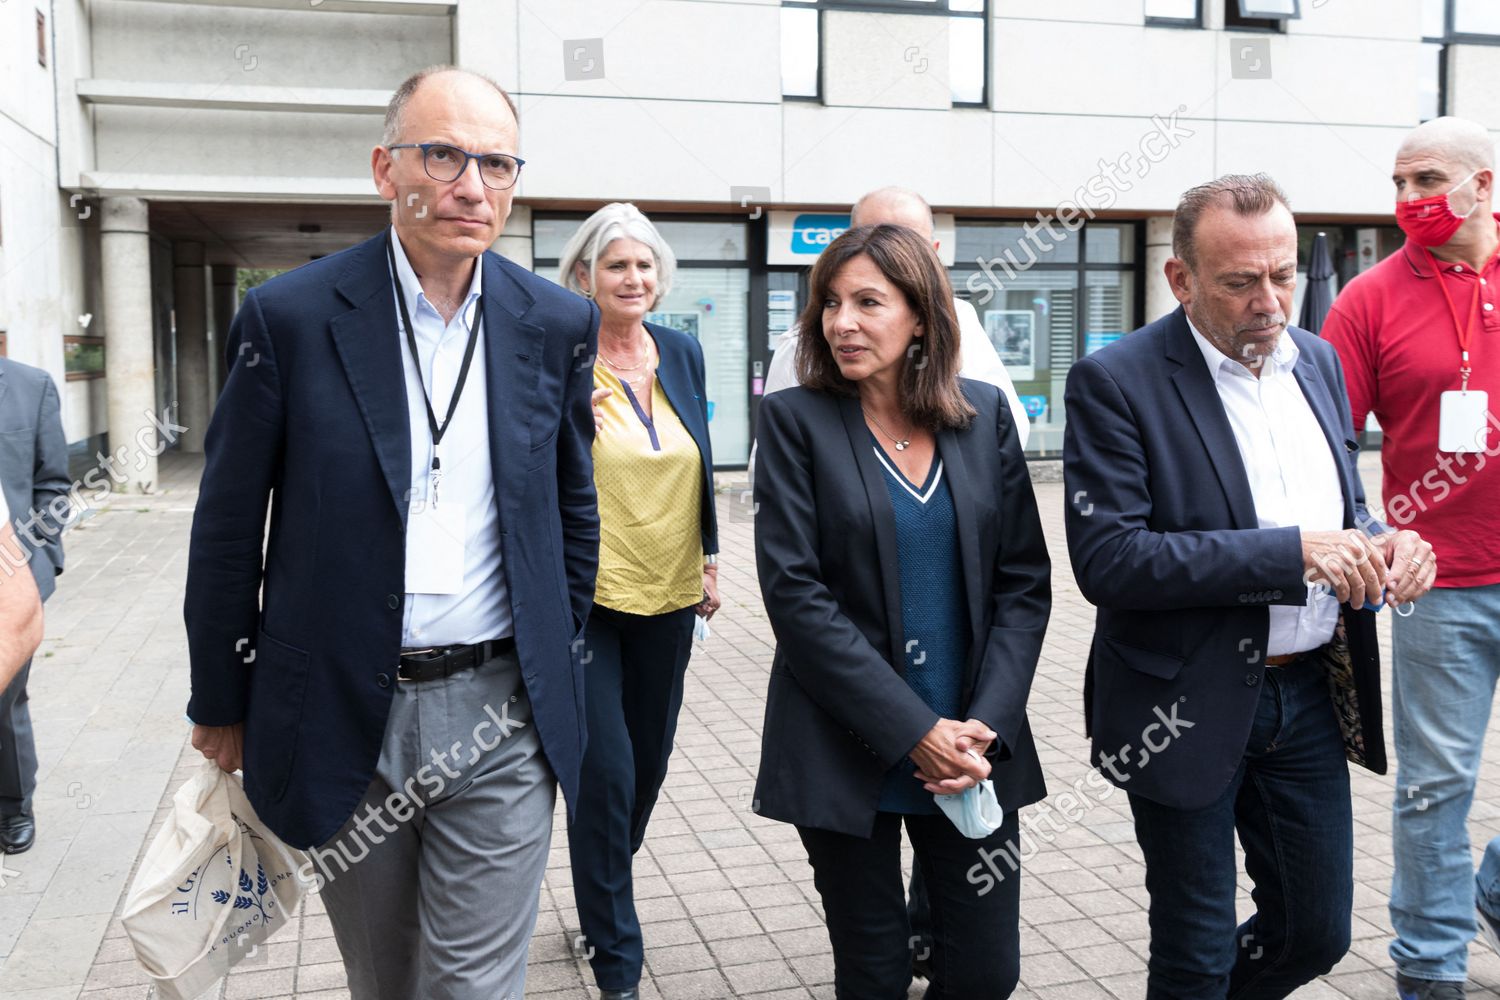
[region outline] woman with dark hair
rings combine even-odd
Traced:
[[[948,280],[931,246],[903,226],[851,228],[825,250],[811,272],[811,294],[801,324],[797,360],[801,385],[764,399],[759,415],[756,550],[764,603],[776,637],[755,806],[760,815],[796,824],[813,868],[835,956],[835,995],[842,1000],[896,1000],[907,996],[913,959],[900,862],[901,826],[907,829],[930,898],[934,940],[928,998],[1009,997],[1019,976],[1017,809],[1046,794],[1025,711],[1050,609],[1050,565],[1032,490],[1009,407],[993,385],[958,378],[957,328]],[[938,799],[985,794],[1005,810],[1003,824],[962,832]]]

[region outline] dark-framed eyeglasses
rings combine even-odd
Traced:
[[[473,153],[449,144],[439,143],[404,143],[387,146],[388,150],[415,148],[422,150],[424,170],[430,178],[441,183],[450,183],[458,179],[466,170],[470,159],[477,162],[482,183],[492,190],[505,190],[515,186],[525,160],[503,153]]]

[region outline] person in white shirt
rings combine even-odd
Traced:
[[[0,494],[0,693],[31,658],[43,636],[43,611],[35,580],[28,568],[29,554],[22,549],[11,524],[8,506]]]
[[[1011,408],[1022,448],[1026,448],[1030,427],[1030,419],[1013,383],[983,327],[973,306],[966,300],[955,296],[954,305],[960,328],[960,376],[993,384],[1000,388]],[[900,225],[916,230],[938,247],[932,211],[928,203],[916,192],[896,187],[885,187],[863,195],[851,210],[851,227],[882,224]],[[794,326],[783,334],[773,355],[765,381],[764,396],[797,385],[795,362],[798,329]]]

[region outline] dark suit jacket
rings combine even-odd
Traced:
[[[857,400],[796,387],[765,398],[759,416],[755,493],[757,562],[763,598],[777,641],[770,681],[754,810],[774,819],[866,837],[872,832],[884,777],[940,719],[907,684],[895,520],[885,481]],[[1046,794],[1025,708],[1050,610],[1050,564],[1029,478],[1009,407],[992,384],[959,380],[979,414],[967,430],[940,432],[937,445],[953,500],[972,636],[962,692],[962,718],[978,718],[997,732],[992,777],[999,802],[1010,812]]]
[[[701,510],[700,517],[703,551],[705,555],[719,552],[713,481],[713,464],[707,418],[704,357],[701,345],[697,339],[678,330],[648,323],[646,327],[657,345],[659,360],[656,376],[673,408],[699,449],[702,468]]]
[[[326,842],[350,815],[371,781],[394,689],[401,635],[411,445],[395,300],[383,234],[273,280],[247,294],[224,345],[231,368],[206,438],[207,460],[192,531],[185,610],[192,666],[191,719],[205,725],[245,724],[245,788],[260,817],[286,841],[301,848]],[[598,550],[598,521],[592,474],[591,368],[599,316],[592,304],[490,252],[482,257],[485,354],[492,463],[518,655],[546,756],[571,802],[577,783],[585,734],[582,675],[570,651],[591,606]]]
[[[1232,429],[1204,359],[1180,309],[1076,363],[1067,378],[1065,447],[1066,521],[1072,565],[1083,595],[1099,609],[1085,680],[1085,713],[1095,760],[1121,788],[1183,810],[1204,807],[1222,793],[1244,755],[1264,676],[1270,605],[1306,604],[1299,528],[1258,529],[1253,496]],[[1345,527],[1379,530],[1366,509],[1340,363],[1332,347],[1304,330],[1287,330],[1301,353],[1294,373],[1333,451],[1345,502]],[[1342,609],[1357,682],[1369,765],[1382,774],[1385,768],[1374,613]],[[1174,715],[1187,725],[1164,724]]]
[[[30,557],[29,565],[43,601],[55,591],[55,577],[64,571],[64,553],[61,539],[66,511],[62,498],[69,494],[68,451],[61,419],[59,396],[51,376],[44,370],[7,359],[0,359],[0,482],[16,533]]]

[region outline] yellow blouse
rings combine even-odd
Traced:
[[[619,612],[654,616],[697,604],[702,600],[703,558],[701,535],[702,471],[700,450],[670,403],[658,379],[652,379],[650,427],[637,412],[622,382],[600,363],[594,367],[594,387],[613,390],[602,403],[602,430],[597,434],[592,447],[601,529],[601,543],[595,602]]]

